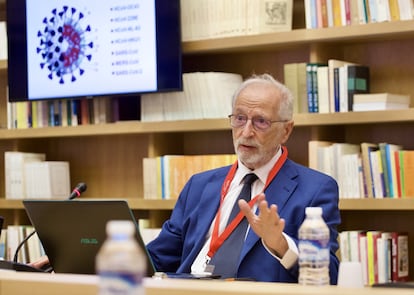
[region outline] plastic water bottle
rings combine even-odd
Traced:
[[[134,223],[130,221],[117,220],[108,222],[106,227],[107,239],[102,246],[96,258],[96,270],[99,277],[99,295],[141,295],[145,294],[142,282],[146,267],[146,261],[142,250],[134,238],[136,230]]]
[[[329,238],[329,229],[324,221],[322,217],[322,207],[308,207],[305,209],[306,217],[299,230],[299,242],[298,246],[299,254],[299,284],[306,285],[330,285],[329,268],[330,259]]]

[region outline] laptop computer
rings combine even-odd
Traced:
[[[110,220],[131,220],[137,227],[136,236],[137,241],[146,254],[147,260],[147,271],[146,276],[151,277],[155,272],[155,268],[147,251],[138,226],[135,216],[125,200],[24,200],[23,203],[28,216],[37,233],[45,251],[53,270],[57,273],[95,274],[95,258],[99,250],[106,238],[106,223]]]

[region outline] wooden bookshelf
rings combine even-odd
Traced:
[[[124,121],[114,123],[91,125],[81,125],[79,126],[34,128],[22,129],[0,129],[0,140],[40,138],[48,138],[94,136],[103,136],[137,134],[167,133],[176,132],[193,132],[230,130],[229,122],[227,118],[215,119],[185,120],[156,122]],[[381,123],[400,123],[413,121],[414,117],[414,108],[403,110],[395,110],[364,112],[331,113],[327,114],[307,113],[294,114],[295,128],[310,126],[339,125],[372,124],[378,123],[378,118],[382,118]]]
[[[85,198],[126,198],[136,214],[151,220],[152,226],[158,226],[166,219],[175,204],[175,200],[143,200],[142,158],[170,154],[206,154],[234,152],[228,119],[219,119],[161,122],[148,122],[130,121],[99,125],[14,130],[0,129],[0,153],[9,150],[46,153],[48,160],[69,161],[72,185],[82,181],[88,183],[88,190],[85,194]],[[412,52],[414,45],[414,21],[400,21],[343,27],[307,30],[299,25],[300,21],[294,20],[294,31],[288,32],[183,42],[183,72],[204,71],[220,71],[237,73],[247,77],[254,73],[268,72],[283,81],[283,64],[295,62],[326,62],[330,57],[368,65],[371,72],[371,92],[389,92],[410,94],[414,105],[414,56]],[[414,109],[393,111],[357,112],[326,114],[294,114],[295,128],[288,144],[290,158],[304,165],[308,163],[307,141],[312,140],[325,140],[354,143],[369,142],[386,142],[402,144],[405,149],[414,149]],[[414,249],[414,197],[403,199],[349,199],[340,201],[342,220],[340,230],[351,229],[375,229],[408,231],[410,246]],[[8,223],[21,223],[28,222],[20,201],[4,200],[4,182],[0,182],[0,214],[5,215]],[[5,125],[7,61],[0,61],[0,124]],[[296,15],[303,15],[303,0],[295,0]],[[414,280],[414,251],[410,251],[410,278]],[[4,2],[0,1],[0,18],[4,13]],[[0,179],[4,179],[4,169],[0,169]],[[4,159],[0,156],[0,168],[4,166]]]
[[[0,60],[0,70],[7,70],[7,60]]]
[[[207,39],[199,41],[188,41],[183,43],[183,54],[205,53],[209,54],[221,52],[248,52],[254,50],[285,50],[287,48],[307,46],[315,43],[322,42],[326,43],[331,42],[337,43],[377,41],[385,41],[412,38],[414,21],[409,20],[407,21],[402,21],[375,23],[360,25],[337,27],[318,29],[297,29],[292,31],[284,32],[271,33],[256,35],[239,36],[214,39]]]

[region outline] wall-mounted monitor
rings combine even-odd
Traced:
[[[57,0],[7,0],[8,64],[9,101],[39,100],[73,98],[87,98],[112,95],[127,95],[167,91],[182,90],[180,7],[180,0],[71,0],[67,1]]]

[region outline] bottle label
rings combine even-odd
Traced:
[[[326,239],[320,240],[305,239],[300,241],[298,245],[299,255],[299,265],[304,263],[308,264],[312,264],[315,268],[323,265],[329,264],[330,255],[329,251],[328,242],[330,242]]]
[[[144,295],[144,288],[142,284],[142,277],[140,274],[130,273],[116,272],[107,271],[99,273],[99,295]]]

